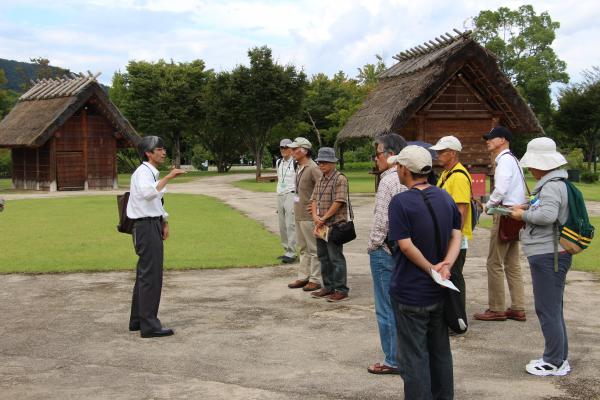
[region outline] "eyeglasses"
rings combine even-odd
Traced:
[[[280,149],[286,149],[289,147],[285,146],[280,146]]]

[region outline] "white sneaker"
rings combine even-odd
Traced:
[[[570,367],[567,360],[562,363],[560,367],[553,365],[542,360],[531,360],[535,362],[526,365],[526,371],[532,375],[541,376],[563,376],[567,375],[570,370]]]
[[[568,360],[564,360],[564,361],[560,367],[559,366],[559,370],[563,370],[567,372],[567,373],[571,371],[571,368],[569,363]],[[529,361],[528,365],[539,363],[541,363],[543,362],[543,358],[538,358],[540,359],[533,359]]]

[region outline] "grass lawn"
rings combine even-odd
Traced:
[[[374,183],[375,179],[374,176],[362,171],[353,171],[344,173],[348,178],[351,193],[374,193]],[[276,192],[276,182],[256,182],[254,178],[237,181],[233,183],[236,187],[247,190],[258,192]]]
[[[0,273],[21,272],[35,273],[48,272],[99,271],[134,269],[137,258],[134,253],[131,236],[116,232],[117,217],[116,202],[114,196],[83,196],[71,198],[39,199],[11,201],[0,217]],[[212,198],[197,195],[169,194],[166,198],[167,209],[170,213],[171,237],[165,243],[165,267],[169,269],[239,267],[272,265],[277,263],[276,257],[281,253],[278,238],[256,222]]]
[[[577,270],[600,273],[600,244],[593,241],[591,246],[580,254],[573,256],[573,268]],[[490,216],[482,215],[479,222],[478,227],[490,229],[492,225],[492,219]],[[600,229],[600,217],[591,217],[591,224]]]
[[[218,175],[217,171],[191,171],[171,181],[171,183],[184,183],[200,178],[205,177],[209,177]],[[120,188],[129,188],[130,182],[131,174],[118,174],[118,182]],[[161,170],[161,177],[164,176],[167,172]]]

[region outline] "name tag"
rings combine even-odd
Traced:
[[[300,199],[298,195],[295,195],[293,199],[294,201],[294,203],[299,203]]]

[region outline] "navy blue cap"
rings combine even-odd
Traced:
[[[503,126],[499,126],[492,128],[488,133],[481,136],[486,140],[488,140],[499,137],[504,138],[508,141],[512,141],[513,136],[509,129]]]

